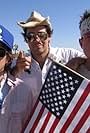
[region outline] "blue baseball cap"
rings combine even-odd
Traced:
[[[4,26],[0,25],[0,41],[4,46],[4,44],[11,50],[12,50],[14,41],[14,35],[13,37],[12,33],[9,32]]]

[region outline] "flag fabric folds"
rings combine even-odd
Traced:
[[[40,93],[31,115],[28,119],[22,131],[24,133],[79,133],[77,132],[84,133],[89,133],[90,131],[90,86],[89,80],[88,80],[76,73],[70,70],[66,67],[61,64],[55,63],[57,62],[52,62],[45,81]]]

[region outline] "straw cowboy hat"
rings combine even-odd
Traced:
[[[39,13],[35,11],[34,11],[30,14],[32,15],[28,18],[26,22],[21,22],[23,21],[19,22],[18,21],[18,25],[24,29],[25,28],[29,28],[38,26],[42,25],[40,26],[44,25],[49,27],[51,31],[52,29],[52,28],[51,24],[49,20],[49,17],[46,18],[44,17]]]

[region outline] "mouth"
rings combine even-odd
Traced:
[[[35,46],[38,47],[42,47],[42,44],[40,43],[36,43]]]

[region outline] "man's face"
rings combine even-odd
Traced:
[[[81,39],[80,38],[81,46],[85,54],[89,59],[90,57],[90,32],[86,33]]]
[[[5,70],[4,69],[5,66],[8,62],[7,53],[6,55],[6,51],[0,44],[0,72]]]
[[[31,52],[33,56],[40,56],[45,53],[46,54],[48,54],[49,50],[49,45],[51,37],[49,37],[46,31],[46,28],[43,26],[37,26],[39,27],[32,28],[28,28],[27,31],[26,36],[27,34],[27,42]]]

